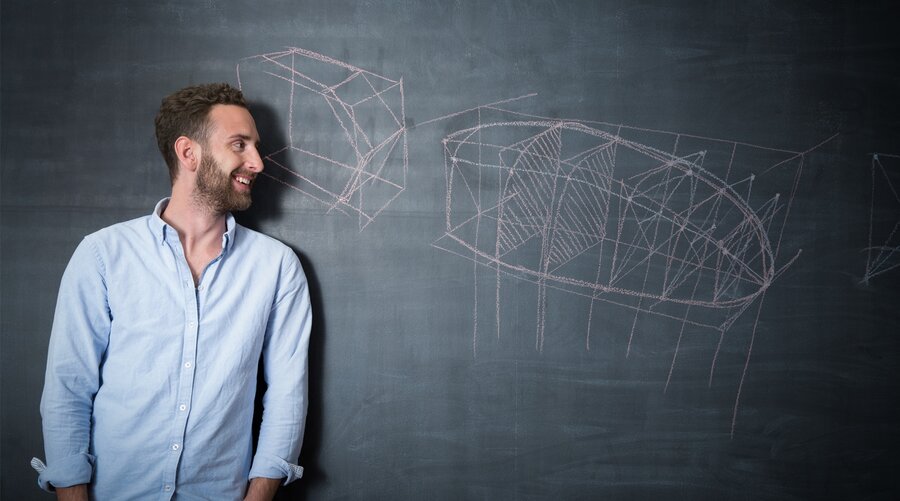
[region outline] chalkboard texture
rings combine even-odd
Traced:
[[[279,499],[894,499],[899,495],[900,297],[900,76],[896,9],[890,2],[636,2],[238,1],[74,2],[9,0],[2,3],[2,159],[0,269],[2,364],[2,499],[44,499],[28,460],[43,456],[39,403],[54,304],[62,271],[80,238],[102,227],[147,213],[169,190],[166,168],[156,148],[152,121],[161,97],[188,84],[225,80],[245,90],[263,137],[266,171],[241,222],[279,239],[295,249],[309,276],[314,305],[309,421],[301,459],[307,475],[279,493]]]

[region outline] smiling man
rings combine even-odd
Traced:
[[[312,322],[306,277],[294,252],[281,243],[237,224],[229,212],[249,208],[253,183],[263,168],[256,126],[240,92],[223,83],[184,88],[164,99],[156,119],[156,136],[172,180],[171,197],[160,201],[150,215],[112,226],[85,237],[76,250],[62,278],[52,332],[41,408],[47,464],[34,460],[42,488],[56,491],[59,499],[165,499],[270,500],[279,486],[301,477],[303,469],[296,465],[302,441],[307,405],[307,352]],[[257,451],[252,453],[252,422],[259,358],[267,385]]]

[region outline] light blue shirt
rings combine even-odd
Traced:
[[[285,484],[301,477],[303,469],[296,465],[302,441],[307,407],[307,352],[312,321],[306,277],[294,252],[278,241],[238,225],[229,213],[221,253],[204,269],[196,288],[176,230],[160,219],[167,200],[158,203],[153,214],[103,229],[84,238],[74,253],[62,279],[51,336],[41,409],[47,465],[34,461],[42,489],[90,483],[91,497],[100,500],[188,499],[241,500],[250,477],[285,478]],[[261,355],[267,388],[257,450],[253,458],[251,430],[259,360]]]

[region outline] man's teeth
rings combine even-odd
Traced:
[[[250,179],[248,178],[237,176],[234,178],[239,182],[243,184],[248,185],[250,184]]]

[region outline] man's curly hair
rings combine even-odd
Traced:
[[[186,87],[164,98],[155,120],[155,128],[158,146],[167,164],[172,183],[176,180],[178,169],[178,161],[174,148],[174,144],[178,137],[183,136],[205,143],[209,134],[209,113],[214,104],[235,105],[247,108],[242,92],[225,83],[214,83]]]

